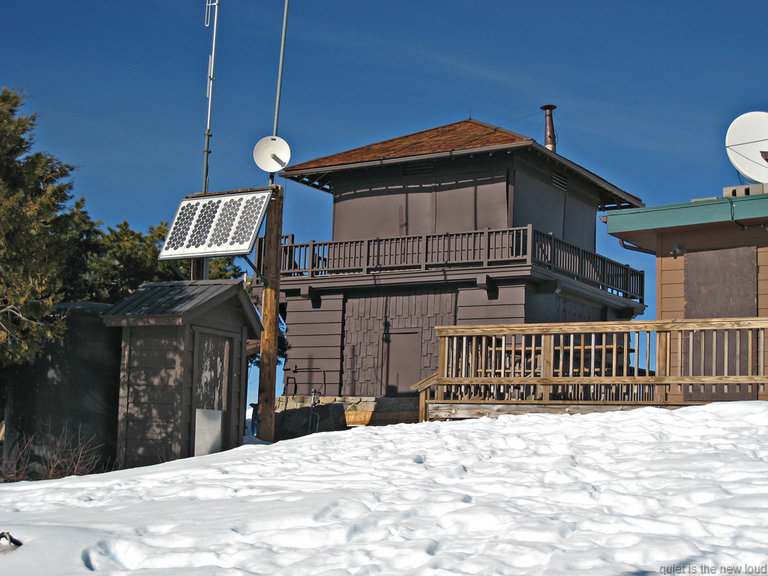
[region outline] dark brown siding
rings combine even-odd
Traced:
[[[525,285],[521,283],[520,285],[500,286],[495,291],[491,289],[490,298],[487,290],[470,287],[460,289],[458,295],[457,318],[456,324],[463,325],[509,323],[521,323],[525,321]]]
[[[533,278],[520,270],[508,270],[504,278],[488,279],[490,255],[473,262],[471,272],[449,261],[409,264],[407,270],[394,266],[381,275],[350,257],[349,264],[316,275],[311,257],[298,268],[308,275],[287,277],[283,289],[286,304],[289,348],[285,376],[285,395],[306,395],[316,389],[327,395],[379,396],[400,392],[437,370],[437,340],[432,329],[437,325],[506,323],[604,319],[604,297],[569,300],[562,295],[540,294],[525,285]],[[342,170],[334,173],[333,241],[344,241],[480,231],[528,226],[592,252],[595,248],[595,219],[599,199],[591,184],[573,174],[554,174],[554,164],[545,157],[520,150],[500,152]],[[519,252],[530,267],[533,249],[533,233],[530,227],[531,253]],[[368,262],[364,244],[355,257]],[[443,265],[443,275],[436,277]]]
[[[604,306],[587,300],[561,295],[538,293],[535,288],[531,287],[528,292],[528,298],[526,306],[526,322],[531,323],[542,322],[546,323],[557,322],[589,322],[613,319],[605,317],[606,311]]]
[[[529,157],[517,156],[515,160],[514,183],[514,210],[512,226],[526,226],[530,224],[535,229],[571,243],[590,251],[595,251],[596,217],[599,200],[596,194],[585,190],[582,181],[575,177],[553,172],[551,166],[539,164]]]
[[[289,345],[285,367],[285,394],[309,394],[316,389],[325,394],[334,395],[339,393],[341,366],[340,352],[342,345],[342,328],[344,304],[342,294],[325,294],[320,298],[312,299],[296,296],[287,298],[287,314],[286,321],[288,328],[287,336]]]
[[[402,166],[377,169],[374,181],[369,171],[361,171],[340,179],[334,199],[333,240],[345,240],[465,231],[507,227],[507,177],[508,161],[493,163],[486,159],[468,160],[430,163],[413,173],[404,173]]]

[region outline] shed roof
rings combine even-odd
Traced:
[[[151,325],[180,325],[209,308],[217,305],[231,298],[238,298],[253,335],[258,336],[264,328],[241,280],[198,280],[196,281],[156,282],[142,284],[135,293],[116,304],[102,315],[104,322],[108,325],[132,326]]]
[[[467,119],[442,126],[387,140],[290,166],[280,174],[285,177],[328,192],[334,192],[334,173],[351,169],[419,161],[520,148],[532,148],[592,182],[604,191],[604,203],[623,207],[644,205],[640,199],[618,188],[591,172],[542,146],[530,137],[474,119]]]

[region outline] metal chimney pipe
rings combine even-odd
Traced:
[[[552,110],[556,109],[556,105],[548,104],[540,107],[541,109],[545,111],[545,147],[553,152],[556,152],[556,139],[555,135]]]

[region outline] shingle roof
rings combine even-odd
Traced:
[[[142,284],[137,291],[102,314],[105,323],[109,325],[172,324],[180,324],[189,316],[201,312],[204,306],[213,306],[230,298],[235,297],[240,299],[244,311],[255,333],[260,333],[262,326],[255,309],[244,288],[241,280],[201,280],[197,281],[160,282]]]
[[[286,168],[282,175],[288,175],[293,172],[358,163],[468,150],[473,150],[495,146],[528,142],[534,142],[532,138],[473,119],[469,119],[439,127],[369,145],[309,161]]]
[[[284,177],[327,192],[333,193],[338,175],[349,170],[380,165],[422,161],[450,156],[470,155],[479,152],[493,152],[518,148],[531,148],[544,155],[548,156],[560,167],[578,174],[594,184],[600,190],[601,202],[606,206],[627,207],[644,205],[640,199],[622,190],[586,169],[537,143],[534,139],[509,130],[473,119],[468,119],[431,129],[315,159],[288,167],[280,173]]]

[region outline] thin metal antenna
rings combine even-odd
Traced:
[[[214,71],[216,40],[218,13],[218,0],[206,0],[205,13],[205,26],[209,28],[211,12],[212,10],[214,15],[212,48],[209,60],[207,84],[206,95],[208,100],[207,115],[207,121],[205,134],[204,157],[203,193],[208,193],[208,174],[209,170],[208,165],[209,156],[211,152],[210,147],[210,139],[212,135],[211,128],[212,98],[214,75]]]
[[[280,54],[277,87],[275,110],[273,130],[273,136],[277,136],[278,126],[281,91],[285,46],[287,26],[287,22],[289,5],[289,0],[285,0]],[[270,173],[269,178],[269,184],[274,185],[274,173]]]

